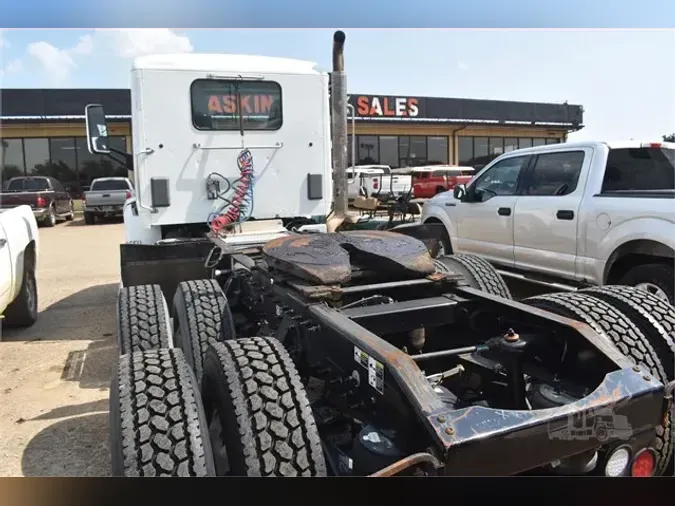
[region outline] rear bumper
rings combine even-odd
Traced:
[[[124,204],[113,204],[115,205],[95,206],[88,206],[88,205],[84,207],[84,212],[99,215],[111,216],[112,215],[123,215],[123,208]]]
[[[456,476],[514,475],[574,456],[597,450],[602,455],[619,446],[629,447],[632,455],[646,447],[654,447],[656,428],[661,422],[666,411],[666,394],[664,385],[653,379],[648,379],[632,369],[625,369],[608,374],[602,384],[586,398],[558,408],[528,411],[509,411],[476,407],[436,413],[426,418],[445,448],[445,474]],[[597,466],[604,465],[601,459]]]

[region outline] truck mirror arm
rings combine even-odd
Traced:
[[[119,163],[123,165],[129,170],[134,171],[133,164],[133,155],[124,151],[109,147],[110,153],[106,154],[108,157]],[[113,154],[121,155],[122,159],[116,158]]]

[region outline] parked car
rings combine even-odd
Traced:
[[[589,285],[628,285],[640,287],[675,305],[675,143],[629,141],[625,142],[577,142],[542,146],[509,152],[492,161],[467,185],[457,185],[452,193],[442,193],[425,203],[421,219],[424,223],[443,222],[447,233],[443,241],[445,253],[472,253],[481,255],[495,264],[503,275],[570,290]]]
[[[412,174],[412,183],[415,198],[430,198],[439,193],[451,190],[458,184],[465,184],[469,182],[473,176],[475,171],[473,167],[448,166],[441,165],[415,168]]]
[[[8,210],[0,210],[0,313],[3,325],[22,326],[30,326],[37,320],[38,294],[35,272],[37,267],[39,239],[38,227],[32,207],[26,205],[21,205]]]
[[[96,218],[109,217],[121,217],[123,214],[123,208],[125,201],[133,196],[133,186],[131,182],[128,178],[118,177],[95,178],[91,184],[89,191],[84,192],[82,200],[85,222],[88,225],[95,223]]]
[[[40,225],[52,227],[60,220],[73,220],[74,216],[73,200],[70,195],[59,181],[52,177],[44,176],[27,176],[8,179],[6,186],[0,194],[0,209],[7,210],[23,205],[29,205],[35,217]]]

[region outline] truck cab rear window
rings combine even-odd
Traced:
[[[602,188],[602,192],[633,191],[675,190],[675,150],[659,148],[621,148],[610,150],[609,154]]]
[[[14,191],[24,191],[28,192],[33,191],[45,191],[51,189],[46,178],[19,178],[10,180],[5,191],[13,192]]]
[[[191,94],[193,125],[200,130],[213,130],[236,131],[242,129],[246,131],[277,130],[282,126],[282,105],[281,88],[278,83],[270,81],[254,81],[201,79],[193,82],[191,88]]]
[[[93,191],[107,191],[126,190],[130,190],[129,185],[125,181],[113,180],[108,181],[98,181],[93,183],[90,190]]]

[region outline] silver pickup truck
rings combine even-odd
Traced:
[[[86,225],[95,224],[96,218],[111,217],[121,217],[123,213],[123,206],[126,200],[132,197],[134,193],[133,185],[128,178],[118,177],[108,177],[104,178],[98,178],[93,180],[89,191],[84,193],[82,201],[85,220]]]
[[[642,288],[675,305],[675,143],[630,141],[622,142],[585,141],[528,148],[501,155],[487,166],[468,184],[455,186],[454,192],[441,193],[425,204],[421,218],[424,223],[444,223],[446,231],[442,246],[445,252],[477,254],[494,263],[505,276],[564,290],[574,290],[580,286],[629,285]]]

